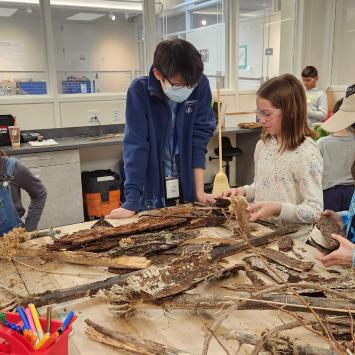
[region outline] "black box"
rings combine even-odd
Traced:
[[[0,146],[11,145],[11,142],[8,127],[10,126],[14,126],[15,124],[15,119],[12,115],[8,114],[2,114],[4,115],[0,115]]]

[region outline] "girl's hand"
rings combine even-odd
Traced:
[[[221,197],[225,198],[226,197],[243,196],[247,195],[246,194],[246,190],[242,187],[237,187],[239,188],[232,188],[223,192],[221,196]]]
[[[352,255],[355,248],[355,244],[343,237],[339,235],[334,234],[330,235],[335,239],[339,241],[340,245],[338,249],[327,255],[321,254],[322,255],[315,258],[322,262],[324,266],[328,267],[329,266],[338,265],[351,266],[352,262]]]
[[[118,208],[113,210],[109,213],[109,214],[105,216],[105,218],[110,219],[117,219],[128,218],[134,216],[136,212],[134,211],[128,210],[124,208]]]
[[[260,201],[262,202],[258,202],[248,205],[247,209],[250,214],[250,222],[254,222],[258,220],[265,220],[270,217],[277,216],[279,216],[282,207],[281,203],[277,202],[272,202]]]
[[[337,212],[330,210],[325,210],[322,214],[323,216],[327,216],[329,218],[333,221],[341,225],[342,225],[341,217],[340,216]]]

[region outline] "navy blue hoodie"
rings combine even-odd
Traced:
[[[161,86],[151,70],[149,76],[142,77],[134,80],[127,91],[126,112],[126,120],[123,152],[124,166],[126,179],[124,184],[125,192],[125,201],[122,207],[133,211],[142,211],[165,206],[164,187],[164,168],[163,163],[164,149],[168,139],[167,134],[169,125],[171,121],[171,110]],[[205,157],[208,142],[214,131],[216,125],[215,117],[211,108],[211,92],[207,77],[202,75],[198,84],[186,101],[177,104],[176,113],[176,119],[178,151],[180,156],[180,175],[183,197],[186,202],[196,201],[193,168],[205,168]]]

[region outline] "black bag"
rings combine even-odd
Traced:
[[[12,115],[8,114],[3,114],[5,115],[0,115],[0,146],[11,145],[11,142],[8,127],[10,126],[14,126],[15,124],[15,119]]]

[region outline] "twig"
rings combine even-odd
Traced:
[[[41,272],[50,274],[63,275],[67,276],[84,277],[90,276],[92,277],[107,276],[107,274],[93,273],[79,273],[75,274],[71,273],[57,272],[45,270],[41,269],[25,263],[15,258],[12,259],[12,260],[17,263],[27,268],[28,268]]]
[[[353,353],[355,349],[355,340],[354,327],[354,323],[352,313],[350,310],[350,306],[349,308],[349,313],[351,321],[351,328],[352,344],[352,349]]]
[[[310,283],[301,282],[299,283],[289,283],[288,286],[295,288],[309,288],[325,292],[341,298],[346,300],[355,301],[355,297],[350,296],[341,292],[334,290],[331,289],[324,286],[314,284]],[[256,297],[264,294],[267,293],[287,288],[287,285],[283,284],[279,285],[273,285],[256,292],[254,295]]]

